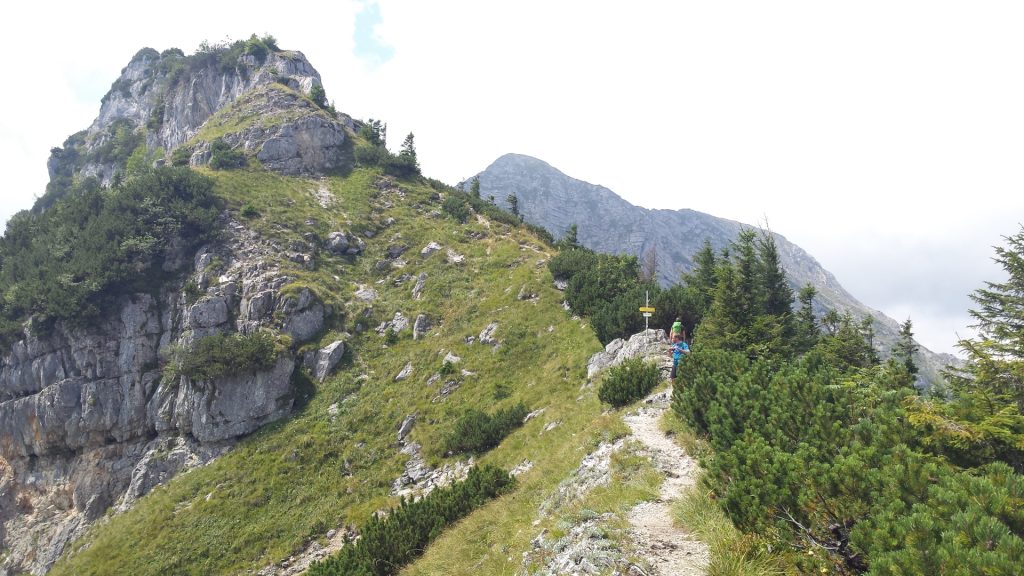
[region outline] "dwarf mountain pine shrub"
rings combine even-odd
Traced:
[[[657,366],[640,358],[631,358],[619,365],[611,368],[600,386],[598,394],[600,400],[616,407],[623,406],[647,395],[657,384],[659,380],[659,371]]]
[[[451,432],[445,439],[445,451],[453,453],[484,452],[496,446],[513,431],[522,425],[525,417],[529,411],[524,403],[519,403],[511,407],[499,410],[491,416],[477,409],[470,409],[457,420]]]
[[[246,166],[247,160],[244,153],[234,149],[226,142],[222,139],[218,138],[213,141],[210,146],[211,152],[209,164],[212,169],[221,170],[239,168]]]
[[[309,576],[385,576],[397,574],[403,566],[421,554],[428,544],[439,536],[447,526],[462,518],[487,501],[510,490],[514,485],[514,479],[499,468],[489,464],[472,468],[464,481],[434,491],[417,501],[403,501],[384,516],[374,516],[361,530],[359,540],[344,547],[338,554],[321,562],[314,563],[308,572]]]
[[[172,380],[184,375],[193,380],[210,380],[237,373],[248,373],[266,370],[274,365],[277,355],[274,337],[268,332],[262,331],[251,334],[216,334],[200,338],[190,345],[172,348],[168,362],[164,368],[164,376]]]

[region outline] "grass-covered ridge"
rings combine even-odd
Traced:
[[[268,129],[313,114],[329,118],[329,113],[314,105],[308,97],[280,83],[275,82],[255,87],[216,112],[207,120],[197,134],[184,145],[188,146],[200,141],[212,141],[220,137],[252,127]]]
[[[295,290],[308,286],[337,311],[318,345],[326,345],[342,332],[350,333],[351,355],[294,416],[268,426],[241,442],[234,450],[205,467],[185,473],[148,494],[131,510],[100,522],[55,565],[51,574],[234,574],[258,569],[291,556],[336,527],[365,524],[374,512],[394,506],[399,500],[389,495],[393,481],[401,475],[407,456],[399,453],[396,430],[405,417],[416,413],[416,424],[407,440],[421,444],[426,463],[435,467],[467,456],[445,456],[443,447],[459,416],[472,407],[492,413],[522,405],[545,411],[508,435],[497,447],[479,455],[478,462],[509,470],[529,459],[534,468],[519,477],[516,488],[462,521],[469,524],[498,510],[529,525],[536,510],[521,506],[523,499],[536,500],[614,427],[615,418],[603,417],[594,390],[581,390],[587,358],[600,347],[588,326],[566,314],[545,263],[555,251],[525,228],[475,217],[461,224],[440,210],[445,191],[420,183],[401,181],[385,190],[378,186],[378,171],[359,169],[347,176],[315,180],[282,177],[256,170],[204,171],[214,182],[214,195],[244,224],[283,248],[311,233],[322,241],[331,231],[346,230],[365,241],[365,253],[357,257],[335,256],[320,250],[313,270],[289,261],[286,265]],[[425,337],[414,341],[408,328],[391,344],[373,329],[398,311],[410,319],[424,313],[434,325]],[[504,533],[481,529],[468,545],[487,549],[506,538]],[[496,321],[498,346],[466,341]],[[374,302],[355,302],[351,295],[362,286],[377,292]],[[413,279],[427,274],[421,299],[412,299]],[[458,385],[446,399],[439,399],[441,387],[450,379]],[[401,244],[409,249],[397,259],[388,258],[387,249]],[[419,251],[432,241],[443,249],[424,258]],[[447,352],[461,358],[452,368],[443,368]],[[318,203],[324,189],[334,198],[326,209]],[[409,363],[413,374],[400,382],[394,378]]]

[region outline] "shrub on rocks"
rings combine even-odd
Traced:
[[[639,358],[632,358],[610,369],[599,389],[598,395],[600,400],[616,407],[621,407],[645,396],[657,385],[659,378],[659,370],[657,365]]]

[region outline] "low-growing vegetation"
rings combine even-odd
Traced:
[[[247,163],[246,155],[241,151],[234,148],[220,137],[211,142],[210,147],[210,159],[209,164],[211,168],[218,170],[224,170],[245,167]]]
[[[674,390],[673,407],[677,415],[710,443],[713,453],[705,457],[707,484],[727,517],[753,541],[751,550],[768,549],[795,552],[791,557],[800,573],[941,574],[954,565],[959,574],[1017,575],[1024,564],[1024,484],[1019,448],[1011,443],[1024,429],[1016,397],[1002,378],[1019,360],[1019,334],[1004,328],[1021,317],[1004,296],[1019,288],[1024,235],[1011,239],[1011,249],[999,253],[1013,280],[977,293],[984,337],[964,344],[968,351],[979,351],[963,371],[950,373],[954,385],[947,396],[923,396],[913,385],[912,346],[896,346],[897,356],[882,364],[873,348],[871,325],[832,311],[818,322],[807,312],[814,291],[801,291],[802,311],[792,313],[792,293],[785,283],[769,236],[743,233],[727,255],[704,261],[712,267],[696,271],[709,279],[703,320],[697,328],[695,351],[682,366],[680,380],[687,384]],[[908,325],[901,337],[912,337]]]
[[[44,329],[56,321],[79,325],[95,321],[119,296],[156,289],[169,275],[162,269],[168,251],[175,247],[185,251],[191,250],[214,235],[219,202],[213,194],[210,180],[188,169],[162,167],[142,169],[131,174],[111,189],[102,189],[96,180],[87,179],[60,196],[46,210],[21,212],[12,217],[0,242],[0,312],[9,330],[31,315],[38,321],[37,327]],[[0,339],[13,337],[8,330]]]
[[[445,451],[452,453],[484,452],[498,445],[503,438],[522,425],[529,410],[522,402],[511,407],[498,410],[491,416],[478,409],[472,408],[458,418],[451,432],[445,440]]]
[[[638,259],[632,256],[600,254],[580,246],[571,239],[558,242],[563,248],[548,264],[554,278],[566,281],[565,299],[576,314],[588,317],[599,340],[605,344],[617,338],[625,338],[644,329],[645,321],[636,309],[650,298],[650,305],[657,310],[649,321],[652,326],[670,326],[678,316],[689,333],[700,320],[702,311],[698,287],[691,284],[663,288],[651,278],[645,278]]]
[[[405,564],[422,553],[423,549],[450,524],[463,517],[485,502],[512,489],[515,481],[506,472],[492,465],[484,465],[470,470],[466,479],[451,486],[437,489],[418,501],[402,501],[400,505],[383,515],[376,515],[360,531],[360,540],[346,546],[335,556],[313,565],[307,573],[311,576],[390,576],[398,573]]]
[[[620,407],[640,399],[647,395],[660,382],[660,372],[658,366],[641,358],[631,358],[608,370],[600,386],[598,394],[600,400],[613,406]]]
[[[217,334],[201,337],[188,346],[176,347],[169,351],[168,359],[163,369],[164,377],[172,380],[183,376],[193,380],[211,380],[234,374],[241,374],[267,370],[273,366],[277,358],[278,352],[274,337],[269,331],[261,331],[250,334]]]

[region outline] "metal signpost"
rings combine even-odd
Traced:
[[[640,311],[645,319],[645,333],[648,329],[649,319],[655,311],[655,308],[650,306],[649,299],[649,291],[645,293],[645,306],[640,307]]]

